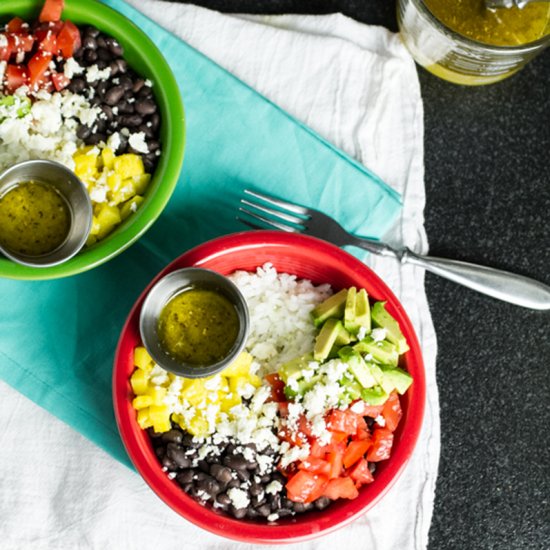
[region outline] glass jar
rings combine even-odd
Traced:
[[[435,75],[451,82],[466,85],[477,85],[488,84],[499,81],[513,74],[523,67],[526,63],[550,44],[550,35],[546,34],[537,40],[521,45],[506,46],[486,44],[465,36],[448,27],[432,14],[423,0],[398,0],[397,9],[397,18],[402,39],[417,63]],[[549,32],[547,19],[545,32]]]

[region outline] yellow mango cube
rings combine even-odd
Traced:
[[[147,395],[151,397],[153,404],[158,406],[162,406],[167,392],[166,388],[159,386],[150,386],[147,391]]]
[[[253,359],[251,355],[246,352],[242,352],[228,367],[221,372],[222,375],[229,378],[236,377],[245,376],[249,373],[251,364]]]
[[[108,173],[106,181],[108,186],[112,193],[120,189],[122,182],[122,178],[119,173],[113,172],[109,174]]]
[[[209,434],[209,426],[207,421],[202,414],[196,414],[187,424],[187,431],[195,436],[205,436]]]
[[[135,395],[143,395],[147,393],[148,389],[148,376],[146,372],[140,369],[136,369],[133,373],[130,379],[131,386],[133,391]]]
[[[151,179],[151,174],[146,173],[139,175],[132,178],[134,187],[136,194],[140,195],[144,193]]]
[[[99,230],[97,234],[98,238],[100,239],[107,235],[121,220],[120,212],[118,208],[114,206],[107,204],[103,204],[97,216],[97,221],[99,225]]]
[[[117,205],[126,201],[130,199],[136,195],[136,191],[134,187],[133,179],[129,178],[121,180],[120,185],[117,190],[110,193],[112,202]]]
[[[108,147],[106,147],[102,150],[101,154],[101,158],[103,165],[104,169],[105,169],[109,170],[113,168],[114,164],[115,157],[114,153],[112,149]]]
[[[163,405],[153,405],[149,407],[149,417],[151,421],[154,428],[155,432],[160,433],[171,430],[170,413],[167,406]]]
[[[124,220],[134,212],[137,211],[138,207],[143,203],[144,199],[141,195],[137,195],[120,205],[120,211],[121,219]]]
[[[147,429],[147,428],[152,426],[153,424],[149,416],[149,410],[148,408],[144,408],[137,411],[137,421],[139,426],[143,429]]]
[[[146,372],[150,372],[153,367],[153,360],[144,346],[139,346],[134,349],[134,366],[138,367]]]
[[[201,379],[194,379],[184,386],[181,392],[182,397],[188,401],[191,405],[196,406],[200,403],[205,400],[207,395],[207,391],[204,385],[204,381]]]
[[[144,174],[145,172],[142,159],[139,155],[131,154],[123,154],[115,158],[113,167],[116,173],[120,174],[123,179],[130,178]]]
[[[152,405],[153,404],[153,400],[151,396],[149,395],[139,395],[133,399],[132,404],[133,408],[137,410],[143,409]]]
[[[229,412],[231,408],[242,403],[240,396],[236,393],[228,393],[224,397],[220,399],[220,411],[225,413]]]

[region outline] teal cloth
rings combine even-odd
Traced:
[[[183,170],[174,194],[162,215],[143,238],[116,258],[91,271],[69,278],[51,281],[19,281],[0,279],[0,377],[17,390],[83,434],[122,462],[131,465],[118,434],[111,398],[111,375],[116,344],[125,319],[135,300],[152,277],[170,261],[188,249],[211,238],[245,229],[235,218],[242,188],[250,187],[319,208],[344,222],[347,228],[362,234],[380,237],[390,228],[400,210],[399,196],[372,173],[200,53],[150,20],[121,0],[105,0],[107,4],[123,13],[151,37],[166,57],[181,87],[187,120],[187,145]]]

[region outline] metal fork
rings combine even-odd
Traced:
[[[428,271],[495,298],[527,308],[542,310],[550,310],[550,286],[526,277],[492,268],[460,261],[421,255],[406,248],[395,249],[387,244],[374,239],[356,236],[348,232],[336,221],[322,212],[249,190],[243,192],[256,202],[242,198],[239,210],[254,221],[237,216],[238,220],[255,229],[265,229],[266,226],[288,232],[309,234],[339,246],[352,245],[382,256],[393,257],[402,264],[408,263],[419,266]]]

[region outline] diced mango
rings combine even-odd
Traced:
[[[159,386],[150,386],[146,394],[152,398],[153,404],[159,406],[163,405],[164,399],[166,396],[167,391],[166,388]]]
[[[248,382],[252,385],[257,388],[261,386],[262,385],[262,381],[260,377],[254,374],[250,374],[248,377]]]
[[[148,373],[150,372],[153,366],[153,360],[149,354],[146,348],[141,346],[135,348],[134,353],[134,365]]]
[[[143,162],[140,156],[133,154],[124,154],[116,157],[114,160],[114,169],[123,179],[141,175],[145,173]]]
[[[103,204],[97,216],[97,221],[100,227],[97,234],[99,240],[112,231],[113,228],[121,221],[120,212],[116,206],[112,206],[108,204]]]
[[[133,391],[135,395],[143,395],[147,393],[148,387],[148,376],[146,372],[140,369],[136,369],[133,373],[130,379],[131,386]]]
[[[170,430],[171,426],[170,419],[170,413],[168,407],[165,405],[153,405],[149,407],[149,417],[152,423],[154,429],[157,433],[161,433]]]
[[[147,428],[152,426],[153,424],[149,416],[149,408],[146,408],[138,410],[137,415],[137,421],[139,425],[142,429],[147,429]]]
[[[115,155],[112,149],[108,147],[106,147],[102,150],[101,154],[101,158],[103,163],[103,168],[106,169],[110,170],[113,168],[114,164]]]
[[[220,399],[220,408],[221,412],[228,413],[230,409],[237,405],[241,405],[242,401],[240,397],[237,393],[229,393],[224,397]]]
[[[73,159],[75,163],[75,173],[79,178],[83,179],[87,179],[92,177],[96,177],[98,173],[97,166],[97,155],[81,154],[83,155],[75,155]]]
[[[191,405],[196,406],[200,403],[206,399],[207,390],[204,386],[204,383],[202,379],[195,379],[190,381],[190,382],[181,392],[182,397],[188,401]]]
[[[133,399],[132,404],[133,408],[137,410],[143,409],[152,405],[153,403],[153,398],[149,395],[140,395],[138,396],[137,396]]]
[[[221,374],[226,377],[230,378],[235,377],[245,376],[249,374],[251,365],[253,359],[251,355],[246,352],[242,352],[227,368],[223,370]]]
[[[151,175],[146,173],[133,177],[133,185],[137,195],[139,195],[144,193],[151,179]]]
[[[187,431],[195,436],[206,436],[209,432],[209,426],[207,421],[202,414],[196,414],[187,424]]]
[[[121,187],[122,181],[122,177],[117,173],[113,172],[107,175],[107,184],[111,191],[111,193],[116,191]]]
[[[141,204],[144,200],[143,196],[137,195],[120,205],[120,209],[121,219],[124,220],[131,214],[136,211]]]

